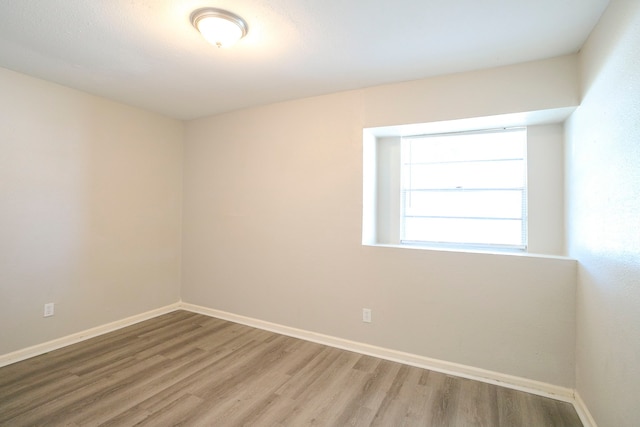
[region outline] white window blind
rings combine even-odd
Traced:
[[[401,220],[400,240],[405,244],[428,244],[519,249],[525,249],[527,244],[526,128],[514,128],[487,131],[403,137],[401,144]]]

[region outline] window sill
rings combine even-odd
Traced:
[[[554,259],[558,259],[575,261],[575,259],[564,255],[540,254],[517,250],[495,250],[472,248],[464,248],[466,247],[455,248],[421,245],[386,244],[380,243],[363,243],[362,245],[364,246],[401,249],[410,250],[429,251],[444,252],[465,253],[480,254],[499,255],[521,257],[541,258]]]

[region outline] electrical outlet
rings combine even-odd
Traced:
[[[44,317],[49,317],[54,315],[54,303],[46,303],[44,306]]]
[[[367,308],[363,308],[362,313],[362,321],[367,323],[371,323],[372,321],[372,310]]]

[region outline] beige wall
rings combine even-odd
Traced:
[[[362,127],[445,120],[573,106],[579,101],[576,55],[532,63],[323,96],[255,108],[186,123],[184,160],[182,123],[0,69],[2,147],[0,232],[1,238],[2,354],[176,302],[180,296],[188,302],[298,328],[569,387],[574,386],[575,262],[563,258],[476,254],[362,246]],[[56,316],[42,319],[42,304],[56,302]],[[361,323],[361,308],[373,308],[373,324]],[[181,192],[184,196],[182,219],[180,209]]]
[[[570,55],[561,57],[485,70],[443,76],[422,80],[379,86],[363,91],[363,127],[372,127],[444,121],[559,108],[578,105],[580,100],[577,55]]]
[[[577,306],[577,389],[600,427],[628,427],[640,425],[640,254],[640,120],[640,2],[628,0],[613,0],[581,53],[584,101],[567,125],[567,159],[569,167],[567,179],[569,252],[579,260]]]
[[[528,127],[527,143],[528,217],[528,251],[532,253],[558,255],[566,255],[565,240],[564,207],[564,124],[551,124]]]
[[[0,355],[131,316],[178,301],[180,288],[180,227],[183,123],[8,71],[0,68],[0,246]],[[55,302],[55,317],[43,318],[43,303]]]
[[[182,298],[186,302],[316,332],[569,387],[574,386],[575,312],[575,261],[559,258],[477,254],[362,246],[362,127],[453,119],[574,106],[578,104],[577,57],[571,56],[539,62],[281,103],[187,122],[185,151]],[[362,307],[373,309],[373,324],[361,322]]]

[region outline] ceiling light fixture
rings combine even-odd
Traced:
[[[240,17],[234,14],[224,10],[213,8],[202,8],[193,12],[190,17],[192,25],[199,30],[203,37],[210,43],[219,47],[229,47],[235,43],[247,34],[248,28],[247,23]]]

